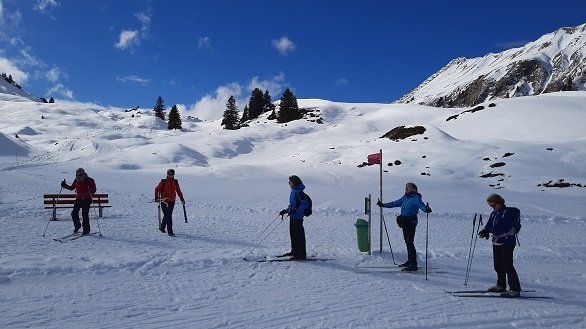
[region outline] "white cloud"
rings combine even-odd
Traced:
[[[19,64],[32,66],[39,67],[43,65],[41,61],[36,58],[30,51],[30,47],[25,47],[27,48],[20,50],[21,59],[19,59]]]
[[[0,26],[1,28],[4,24],[4,15],[3,4],[1,0],[0,1]]]
[[[59,3],[55,0],[38,0],[34,6],[33,5],[33,9],[40,12],[44,12],[49,11],[55,7],[59,6]]]
[[[198,48],[201,49],[212,49],[211,43],[211,39],[209,37],[205,36],[206,37],[200,37],[198,40]]]
[[[349,84],[349,80],[346,78],[343,77],[336,80],[335,85],[338,86],[348,85]]]
[[[139,84],[144,86],[145,85],[149,84],[151,81],[151,79],[143,78],[138,76],[130,75],[132,76],[118,77],[115,79],[118,80],[118,81],[126,83],[126,82],[130,82]]]
[[[226,107],[226,104],[230,96],[234,96],[236,99],[242,93],[242,87],[237,83],[232,83],[227,85],[218,87],[213,94],[207,95],[202,98],[194,104],[190,106],[189,110],[195,112],[193,115],[203,120],[215,120],[221,118]]]
[[[73,92],[62,84],[57,84],[48,90],[46,94],[49,96],[47,97],[53,97],[50,95],[56,94],[64,97],[68,99],[73,99]]]
[[[120,32],[119,40],[115,45],[115,47],[122,50],[126,49],[130,47],[137,46],[140,44],[140,40],[138,31],[132,30],[124,30]]]
[[[248,85],[248,90],[251,91],[256,88],[258,88],[264,91],[268,90],[274,101],[277,97],[277,94],[281,92],[284,88],[285,84],[285,75],[283,72],[279,72],[279,74],[269,79],[260,80],[258,76],[253,77],[250,81]]]
[[[134,15],[140,21],[141,25],[140,30],[132,29],[126,29],[121,31],[119,37],[118,42],[114,44],[114,47],[122,50],[131,49],[131,50],[140,45],[141,41],[147,37],[149,28],[151,23],[152,15],[152,8],[150,8],[145,12],[139,12]]]
[[[49,70],[45,75],[47,79],[51,82],[55,83],[55,82],[59,81],[61,73],[61,71],[59,67],[54,66],[54,67]]]
[[[151,16],[148,15],[150,14],[143,12],[138,12],[140,13],[136,13],[135,16],[141,22],[142,26],[142,31],[147,31],[150,26],[151,20]]]
[[[272,41],[273,47],[275,47],[282,55],[286,55],[295,50],[296,46],[287,36],[284,36],[280,38],[280,39]]]
[[[26,81],[28,78],[28,74],[22,71],[10,60],[6,58],[0,57],[0,72],[4,72],[8,75],[12,75],[13,79],[18,83],[21,84]]]

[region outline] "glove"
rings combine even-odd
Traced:
[[[487,228],[485,228],[479,232],[478,235],[481,239],[482,238],[488,239],[489,237],[489,232]]]
[[[62,184],[60,184],[62,188],[66,188],[67,186],[66,181],[65,183],[65,179],[60,183]]]
[[[280,211],[279,215],[282,216],[283,216],[289,212],[285,209],[284,209]]]
[[[431,213],[432,211],[432,209],[427,205],[424,212],[427,213]]]
[[[379,207],[383,207],[383,203],[379,200],[377,200],[377,204],[375,204]]]

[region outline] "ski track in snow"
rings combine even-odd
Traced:
[[[18,307],[3,307],[0,313],[2,327],[74,328],[78,322],[89,328],[349,328],[394,328],[415,327],[438,328],[469,328],[538,327],[579,328],[584,326],[585,288],[572,282],[584,282],[584,256],[586,249],[581,242],[563,239],[568,229],[584,229],[584,222],[570,219],[556,221],[528,218],[525,224],[516,263],[524,287],[555,298],[551,300],[504,300],[480,299],[471,301],[450,296],[441,289],[462,289],[471,226],[454,231],[470,214],[432,215],[430,219],[430,264],[433,268],[425,282],[424,265],[424,232],[420,224],[416,239],[422,271],[414,274],[397,272],[392,262],[385,239],[385,253],[368,257],[355,251],[353,220],[359,214],[352,211],[319,211],[306,222],[308,252],[314,256],[335,259],[327,262],[256,263],[241,260],[255,244],[253,240],[274,217],[270,209],[255,211],[241,207],[214,206],[210,204],[188,205],[189,224],[185,224],[176,209],[174,219],[177,238],[171,238],[157,231],[155,204],[133,207],[131,213],[118,204],[107,210],[99,225],[104,236],[94,235],[63,243],[50,240],[62,236],[72,228],[67,209],[58,211],[59,221],[49,223],[46,238],[41,237],[51,210],[3,205],[4,223],[3,255],[0,259],[0,285],[3,291],[1,303]],[[478,239],[469,287],[489,287],[494,281],[490,243]],[[255,250],[254,255],[275,255],[287,249],[288,239],[287,225],[283,224]],[[397,262],[406,257],[401,237],[392,222],[389,228]],[[145,198],[128,196],[128,200],[136,205],[145,203]],[[23,199],[16,204],[32,203],[34,199]],[[92,219],[92,230],[97,231],[97,221]]]

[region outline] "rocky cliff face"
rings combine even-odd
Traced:
[[[413,90],[394,103],[411,103],[442,107],[470,107],[494,99],[534,95],[558,91],[577,90],[586,90],[586,24],[575,27],[559,29],[555,32],[547,34],[535,41],[531,42],[520,48],[511,49],[497,54],[489,54],[481,58],[456,58]]]

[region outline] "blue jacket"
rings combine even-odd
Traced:
[[[309,202],[306,200],[301,200],[298,196],[298,191],[302,191],[306,188],[303,183],[299,184],[299,185],[292,187],[289,200],[289,205],[287,209],[289,216],[293,219],[302,220],[304,216],[304,211],[308,206]]]
[[[519,216],[518,210],[514,208],[509,208],[505,206],[500,210],[494,210],[491,214],[485,228],[487,228],[492,235],[492,242],[496,245],[516,245],[516,238],[512,230],[517,216]]]
[[[400,215],[405,216],[415,216],[415,219],[410,223],[416,224],[418,223],[417,216],[419,209],[425,212],[426,207],[422,200],[422,195],[416,191],[407,193],[399,199],[388,203],[383,203],[383,207],[388,208],[401,207],[401,211]]]

